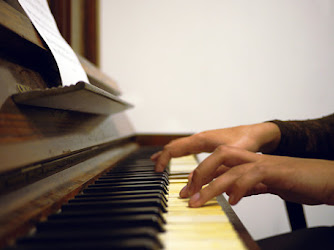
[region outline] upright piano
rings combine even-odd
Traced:
[[[204,249],[259,249],[222,195],[199,209],[187,208],[187,200],[178,198],[178,192],[187,180],[187,175],[196,165],[196,157],[192,156],[172,160],[168,169],[163,173],[154,173],[149,156],[171,140],[185,135],[151,134],[136,134],[123,109],[129,104],[119,98],[120,91],[114,82],[96,67],[83,58],[79,57],[93,87],[82,83],[70,88],[61,88],[59,73],[55,62],[49,50],[34,28],[29,19],[16,1],[1,1],[0,6],[0,175],[0,248],[11,249],[61,249],[65,248],[84,249],[181,249],[185,248]]]

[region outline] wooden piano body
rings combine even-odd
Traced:
[[[58,211],[62,205],[72,198],[88,185],[92,183],[103,173],[113,168],[115,164],[143,146],[160,146],[181,135],[139,135],[135,133],[124,112],[109,115],[22,105],[15,103],[12,96],[28,90],[56,88],[60,85],[59,73],[53,58],[46,46],[33,27],[30,21],[15,1],[1,1],[0,6],[0,125],[0,243],[0,248],[13,244],[17,238],[26,235],[38,221],[46,220],[47,216]],[[85,59],[79,58],[92,84],[118,96],[119,91],[115,83]],[[257,245],[251,238],[225,200],[220,197],[225,213],[229,218],[237,236],[236,241],[240,241],[245,248],[257,249]],[[99,103],[88,103],[98,107]],[[225,248],[222,244],[219,248]],[[85,102],[90,100],[81,100]]]

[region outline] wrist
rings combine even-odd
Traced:
[[[259,136],[257,136],[258,146],[258,150],[263,153],[269,153],[274,152],[277,148],[280,142],[281,138],[281,132],[279,128],[275,123],[269,122],[266,122],[262,123],[256,124],[255,130],[258,132],[254,132]]]

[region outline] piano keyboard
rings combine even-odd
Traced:
[[[178,199],[178,193],[187,181],[187,176],[197,164],[194,157],[185,157],[172,160],[170,167],[162,173],[154,173],[154,164],[148,158],[153,153],[152,148],[142,148],[123,161],[119,163],[110,171],[104,174],[61,208],[61,212],[49,216],[46,221],[38,223],[34,233],[30,236],[17,240],[15,249],[60,249],[64,248],[87,249],[183,249],[187,248],[198,249],[208,248],[213,249],[244,249],[244,246],[227,217],[216,200],[211,201],[201,208],[194,209],[187,206],[187,199]]]

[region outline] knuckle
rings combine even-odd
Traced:
[[[166,147],[172,147],[177,144],[178,144],[180,140],[181,141],[186,137],[180,137],[182,138],[178,138],[170,140],[165,146]]]
[[[228,173],[228,174],[230,177],[231,178],[235,180],[239,179],[241,177],[241,173],[240,173],[237,171],[231,171],[231,169]]]
[[[191,136],[194,138],[198,140],[202,141],[206,139],[206,133],[204,132],[201,132],[197,133]]]
[[[164,150],[168,151],[172,148],[170,147],[173,147],[173,141],[170,142],[164,146]]]
[[[171,155],[171,154],[173,150],[173,146],[170,142],[169,144],[165,145],[163,149],[163,153],[167,155]]]
[[[196,180],[201,176],[200,171],[197,167],[192,173],[192,179],[195,179]]]
[[[236,190],[240,191],[241,190],[245,187],[244,186],[242,182],[242,180],[241,182],[239,178],[233,185],[233,189]]]
[[[193,135],[192,135],[188,138],[193,142],[200,145],[205,143],[206,139],[206,137],[204,133],[205,132],[201,132],[197,133]]]
[[[215,181],[212,182],[208,185],[207,185],[205,189],[207,193],[208,193],[213,197],[214,197],[223,193],[225,191],[221,189],[223,188],[222,187],[219,182]]]
[[[254,165],[253,169],[257,174],[261,175],[265,175],[267,171],[267,169],[264,165],[260,164],[255,164],[257,165]]]
[[[174,139],[170,140],[168,144],[167,145],[175,144],[176,142],[180,140],[180,138],[176,139]]]
[[[197,168],[193,171],[192,178],[192,184],[197,187],[200,187],[204,185],[205,184],[209,183],[212,178],[211,179],[209,175],[203,174],[203,170],[202,172],[201,169]]]
[[[202,131],[204,132],[200,132],[191,136],[191,140],[195,143],[197,144],[200,149],[206,150],[208,149],[208,145],[212,144],[211,141],[209,134],[207,131]]]
[[[228,146],[224,145],[219,145],[215,150],[216,152],[222,154],[220,153],[224,153],[228,152],[230,148]]]

